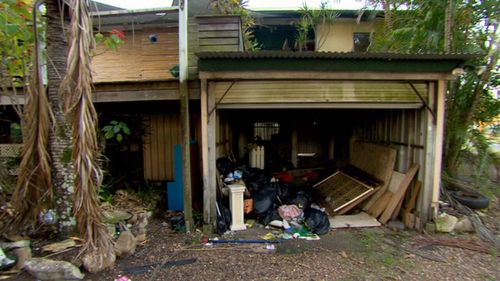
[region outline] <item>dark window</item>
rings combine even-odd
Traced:
[[[366,52],[370,44],[370,33],[363,33],[359,32],[361,33],[354,33],[353,37],[354,43],[354,52]]]
[[[280,130],[280,126],[279,123],[271,122],[256,122],[258,123],[254,123],[254,137],[258,137],[262,140],[270,141],[271,140],[273,135],[278,135]]]
[[[262,50],[298,50],[300,44],[297,42],[298,34],[297,27],[293,25],[267,25],[263,26],[257,26],[252,28],[252,32],[260,45]],[[307,42],[304,42],[305,46],[302,47],[309,51],[314,51],[315,45],[315,38],[314,31],[310,30],[307,35]]]

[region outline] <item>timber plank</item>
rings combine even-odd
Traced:
[[[419,165],[414,163],[409,169],[403,181],[400,185],[398,189],[394,194],[379,220],[383,224],[387,223],[391,218],[399,203],[403,198],[410,184],[414,178],[419,169]]]
[[[393,195],[393,193],[389,191],[386,191],[370,208],[368,211],[369,214],[374,217],[377,218],[380,216],[386,207]]]

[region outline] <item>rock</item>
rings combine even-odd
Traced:
[[[84,278],[84,274],[82,274],[79,268],[68,262],[64,261],[58,261],[42,258],[33,258],[25,262],[24,269],[36,278],[42,280],[80,280]]]
[[[116,226],[113,224],[107,224],[106,227],[107,225],[108,233],[113,237],[115,237],[116,233]]]
[[[46,245],[42,247],[42,251],[49,252],[57,252],[76,246],[76,242],[72,239],[67,239],[62,241]]]
[[[458,220],[455,216],[449,215],[445,213],[444,213],[440,215],[435,219],[436,226],[436,230],[439,232],[443,232],[447,233],[452,232]]]
[[[425,226],[425,231],[429,233],[435,233],[436,231],[436,224],[432,222],[427,222]]]
[[[128,224],[134,225],[132,224],[136,223],[138,217],[137,214],[133,214],[131,218],[127,221],[127,225]]]
[[[475,231],[474,227],[472,223],[468,217],[464,217],[456,223],[454,227],[454,231],[459,232],[473,232]]]
[[[136,236],[137,242],[143,242],[147,240],[147,237],[145,233],[144,234],[140,234]]]
[[[21,248],[30,247],[30,240],[18,240],[20,241],[12,242],[4,242],[0,243],[0,247],[6,250],[16,249],[17,248]]]
[[[109,268],[113,268],[116,257],[114,253],[110,251],[109,255],[103,256],[101,255],[97,252],[90,252],[92,253],[88,253],[83,256],[82,261],[84,268],[88,271],[92,273],[96,273]]]
[[[406,228],[405,227],[404,223],[398,220],[392,220],[388,222],[386,226],[387,227],[390,229],[394,231],[402,231]]]
[[[13,250],[13,252],[17,259],[17,262],[15,266],[16,269],[22,269],[25,265],[26,261],[32,258],[32,254],[31,249],[32,248],[26,247],[22,248],[18,248]]]
[[[137,215],[137,219],[136,223],[132,226],[131,230],[134,235],[138,235],[145,234],[147,230],[146,230],[148,223],[149,214],[145,212],[144,212]]]
[[[120,222],[124,222],[132,217],[132,214],[122,210],[113,210],[111,211],[103,211],[103,219],[104,223],[112,224],[116,224]]]
[[[134,236],[130,231],[125,231],[120,234],[120,235],[115,244],[115,253],[117,257],[126,257],[131,255],[134,254],[136,247],[137,243],[137,239]]]

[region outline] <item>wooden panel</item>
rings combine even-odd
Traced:
[[[200,38],[199,42],[200,46],[207,46],[214,45],[212,46],[225,45],[238,45],[239,41],[239,39],[237,38]]]
[[[381,102],[404,103],[420,103],[420,99],[415,94],[411,88],[407,83],[395,82],[342,81],[291,81],[281,80],[279,81],[239,81],[234,84],[228,93],[226,91],[232,82],[217,82],[215,90],[216,98],[222,104],[270,103],[324,103],[347,102]],[[415,85],[424,96],[426,92],[426,83],[416,83]]]
[[[230,30],[234,31],[239,29],[239,24],[237,23],[215,23],[213,24],[200,24],[198,28],[199,31],[207,31],[226,30]]]
[[[166,79],[175,79],[170,73],[169,69],[178,64],[178,32],[177,27],[171,27],[169,28],[153,29],[131,32],[126,32],[126,37],[123,44],[116,50],[108,50],[103,46],[98,46],[96,53],[92,63],[93,71],[93,82],[127,81],[155,80]],[[150,43],[149,36],[154,33],[159,40],[155,43]]]
[[[388,222],[391,218],[393,214],[396,210],[399,204],[403,199],[410,184],[413,180],[419,168],[419,164],[413,164],[407,172],[403,181],[400,185],[398,189],[391,198],[381,217],[379,221],[384,224]]]
[[[143,159],[144,163],[144,176],[146,180],[173,180],[173,149],[174,145],[180,143],[180,127],[179,114],[175,113],[170,114],[152,114],[146,118],[144,126],[146,130],[144,137]]]
[[[336,172],[336,173],[315,185],[314,186],[330,215],[338,212],[343,208],[349,205],[350,203],[355,201],[359,198],[373,190],[373,188],[353,178],[342,172]]]
[[[364,206],[365,211],[369,209],[375,202],[386,190],[389,184],[393,172],[396,159],[396,150],[391,147],[356,141],[352,143],[349,162],[353,165],[374,177],[382,181],[384,183],[381,187],[370,199]]]

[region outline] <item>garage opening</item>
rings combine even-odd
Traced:
[[[253,206],[247,206],[245,218],[256,219],[266,224],[280,218],[272,209],[281,206],[300,204],[304,202],[317,208],[326,209],[330,224],[337,224],[336,217],[347,214],[366,215],[363,226],[372,226],[379,225],[375,218],[382,219],[383,213],[374,212],[375,205],[385,192],[375,195],[382,188],[387,190],[394,172],[403,177],[416,162],[421,166],[425,164],[426,110],[422,108],[412,109],[362,109],[358,108],[340,109],[256,109],[241,108],[237,109],[219,109],[217,115],[216,141],[218,169],[225,160],[234,164],[229,170],[221,168],[222,186],[227,186],[237,182],[242,182],[246,188],[244,197]],[[254,177],[261,173],[277,183],[274,188],[267,186]],[[393,210],[389,219],[399,218],[401,205],[397,211]],[[414,182],[422,181],[422,175],[416,175]],[[384,202],[384,206],[377,207],[383,211],[390,201]],[[237,173],[241,173],[244,181],[239,181]],[[322,191],[322,184],[330,185]],[[413,202],[412,208],[416,208],[418,202]],[[378,150],[372,153],[365,149]]]

